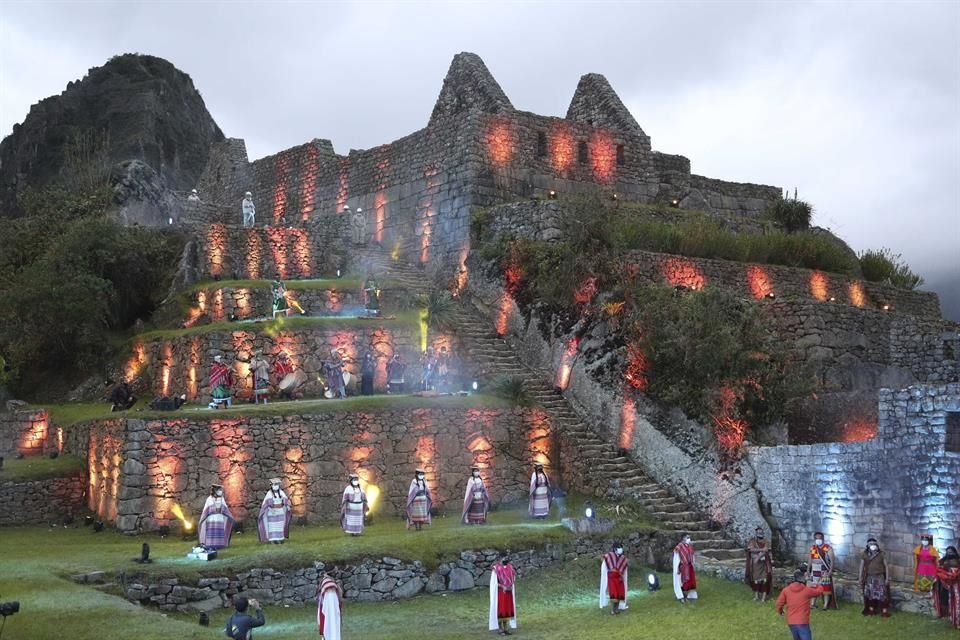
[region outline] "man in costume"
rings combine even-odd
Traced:
[[[223,486],[218,484],[213,484],[211,488],[211,494],[207,497],[198,522],[199,544],[208,549],[215,549],[226,548],[229,544],[233,525],[235,521],[223,496]]]
[[[380,294],[380,289],[376,279],[372,276],[368,276],[363,285],[363,295],[366,312],[368,316],[375,316],[379,314],[380,306],[379,298]]]
[[[471,476],[467,481],[462,510],[461,519],[464,523],[473,524],[485,524],[490,504],[490,499],[480,474],[480,468],[474,465],[471,469]]]
[[[953,628],[960,629],[960,556],[955,546],[948,546],[937,568],[937,577],[933,587],[933,595],[934,605],[937,617],[948,618]]]
[[[368,509],[366,495],[360,487],[360,482],[358,474],[350,474],[350,482],[343,492],[340,507],[340,520],[342,529],[347,533],[354,536],[358,536],[362,534],[364,527],[364,517]]]
[[[281,488],[281,480],[278,476],[270,479],[271,487],[262,501],[258,517],[258,530],[260,542],[270,542],[274,544],[282,544],[289,536],[289,525],[292,518],[292,507],[290,499]]]
[[[681,541],[674,549],[672,562],[673,568],[673,580],[674,592],[677,600],[684,604],[691,600],[698,599],[695,568],[695,553],[689,534],[683,534]]]
[[[221,407],[224,403],[228,407],[232,407],[232,396],[231,389],[233,382],[232,372],[230,368],[223,364],[221,355],[216,355],[211,367],[209,379],[209,386],[211,390],[212,400],[209,405],[211,409]]]
[[[256,209],[252,197],[252,192],[246,192],[242,202],[242,215],[243,219],[242,223],[244,227],[253,227],[255,224],[255,217]]]
[[[528,513],[532,518],[543,519],[549,517],[551,494],[551,487],[549,478],[546,474],[542,463],[536,463],[534,467],[534,471],[531,477],[528,496]]]
[[[823,532],[814,532],[814,544],[810,549],[810,560],[808,570],[808,586],[814,587],[823,586],[824,610],[829,608],[836,609],[837,605],[836,599],[832,597],[832,574],[836,563],[834,551],[830,544],[825,542]]]
[[[225,635],[232,640],[252,640],[252,629],[264,625],[265,621],[261,605],[256,599],[249,599],[241,595],[235,595],[233,601],[236,611],[226,620]],[[256,614],[255,618],[247,615],[248,606],[253,606]]]
[[[402,393],[405,391],[405,378],[404,376],[406,365],[399,353],[395,353],[387,364],[387,376],[388,380],[387,393],[390,394],[395,392]]]
[[[324,571],[317,589],[317,624],[319,633],[322,640],[341,640],[340,630],[341,626],[342,597],[343,593],[341,588],[330,575]]]
[[[435,383],[438,390],[442,392],[448,392],[450,388],[450,355],[445,346],[442,346],[438,355],[437,354]]]
[[[361,365],[361,395],[373,395],[374,391],[374,382],[376,370],[376,361],[371,353],[367,352],[364,356]]]
[[[120,381],[112,390],[109,398],[112,404],[111,412],[124,411],[133,407],[137,399],[132,392],[129,384],[125,381]]]
[[[278,273],[271,284],[272,304],[272,317],[275,319],[278,313],[282,313],[285,317],[289,315],[290,309],[286,294],[286,287]]]
[[[775,605],[778,615],[783,615],[785,606],[787,610],[786,621],[791,632],[793,640],[812,640],[810,621],[811,604],[815,598],[823,593],[823,587],[809,587],[804,584],[806,575],[804,569],[798,569],[794,573],[792,582],[783,589],[779,595]]]
[[[292,400],[297,389],[300,387],[301,381],[295,377],[293,380],[285,380],[287,376],[295,373],[294,366],[286,352],[280,351],[273,366],[272,373],[276,382],[277,389],[280,396]]]
[[[516,612],[516,597],[515,584],[517,575],[514,567],[510,564],[508,552],[501,552],[499,561],[491,566],[491,571],[489,598],[490,603],[488,625],[490,631],[499,630],[499,635],[511,635],[510,629],[517,629]]]
[[[624,553],[623,545],[619,542],[615,542],[611,551],[604,554],[601,563],[601,571],[599,605],[603,610],[610,601],[611,605],[611,615],[615,615],[628,608],[626,601],[628,589],[628,560]]]
[[[746,550],[746,561],[745,578],[747,583],[753,591],[755,601],[765,602],[771,591],[773,566],[770,546],[766,543],[763,528],[757,527],[755,531],[755,536],[748,544]]]
[[[413,524],[418,532],[424,524],[431,524],[431,511],[433,504],[432,496],[428,485],[425,479],[425,471],[418,467],[415,471],[415,477],[411,480],[406,501],[407,529]]]
[[[889,569],[883,553],[880,549],[877,540],[871,537],[867,542],[867,546],[862,555],[858,573],[859,577],[859,582],[863,595],[864,606],[862,614],[866,616],[879,614],[885,617],[889,617]]]
[[[325,382],[328,390],[332,395],[327,397],[342,398],[347,398],[343,374],[344,362],[337,349],[331,349],[329,360],[324,362],[323,367],[325,374]]]
[[[190,203],[200,203],[200,198],[197,189],[192,189],[187,199]]]
[[[931,534],[922,534],[920,537],[920,544],[916,546],[913,553],[915,569],[914,589],[921,592],[931,592],[936,577],[937,567],[939,559],[939,554],[937,549],[933,545],[933,539]]]
[[[263,356],[262,350],[259,349],[255,351],[254,356],[250,363],[250,369],[253,380],[253,403],[258,404],[261,397],[265,405],[268,401],[270,370],[269,364]]]

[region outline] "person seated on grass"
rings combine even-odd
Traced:
[[[170,397],[164,396],[154,398],[149,404],[149,408],[156,411],[171,411],[179,409],[186,401],[186,394],[182,394],[179,396]]]
[[[114,386],[110,394],[109,399],[112,403],[111,412],[124,411],[129,409],[135,404],[137,399],[132,392],[129,384],[126,381],[122,381]]]
[[[261,605],[256,599],[248,599],[241,595],[235,595],[233,601],[236,612],[226,621],[225,635],[234,640],[252,640],[252,629],[264,625],[265,621]],[[255,609],[256,618],[252,617],[246,613],[250,605]]]

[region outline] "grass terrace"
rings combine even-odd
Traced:
[[[40,455],[25,457],[21,459],[8,458],[4,460],[3,467],[0,471],[0,481],[16,481],[21,482],[42,480],[59,477],[66,477],[78,475],[85,475],[87,470],[87,460],[71,455],[61,455],[54,459]],[[4,539],[2,533],[0,533],[0,540]]]
[[[365,277],[357,275],[347,275],[340,278],[326,278],[294,280],[284,280],[284,284],[288,290],[318,289],[359,289],[363,285]],[[184,291],[190,293],[202,290],[221,288],[270,288],[273,280],[263,279],[228,279],[214,280],[209,278],[196,282]],[[396,282],[389,279],[377,280],[382,289],[397,286]]]

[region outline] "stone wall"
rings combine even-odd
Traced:
[[[0,475],[0,526],[61,523],[65,516],[78,514],[84,510],[87,485],[86,479],[82,474],[71,476],[29,481],[3,480]]]
[[[892,563],[891,576],[898,580],[912,579],[912,550],[921,532],[931,532],[939,549],[956,542],[960,534],[960,453],[946,450],[946,412],[960,412],[960,384],[937,386],[916,386],[901,390],[881,390],[879,402],[879,431],[876,438],[864,442],[772,447],[750,447],[749,458],[756,473],[756,488],[770,506],[796,558],[805,556],[815,530],[824,531],[847,572],[855,570],[867,537],[876,537]]]
[[[405,599],[419,594],[469,590],[478,587],[486,589],[490,579],[490,567],[498,557],[498,550],[463,550],[457,558],[442,562],[436,569],[429,571],[418,561],[412,562],[390,557],[365,558],[355,563],[337,564],[315,561],[312,567],[284,570],[257,568],[231,575],[201,578],[195,582],[171,578],[159,579],[127,574],[126,598],[132,602],[154,605],[165,611],[206,611],[229,606],[233,595],[242,594],[266,604],[293,606],[314,605],[317,582],[324,571],[328,573],[343,587],[345,599],[363,602]],[[609,549],[609,541],[578,539],[564,544],[548,544],[546,548],[514,551],[510,558],[521,580],[553,565],[583,558],[600,562],[600,556]],[[624,537],[625,552],[633,559],[634,581],[643,580],[642,566],[657,564],[664,568],[674,542],[655,532],[642,531]],[[102,582],[107,576],[101,573],[73,576],[77,582]]]
[[[48,415],[45,410],[33,411],[0,412],[0,456],[11,457],[16,454],[29,455],[42,455],[47,451],[48,437],[50,432]]]
[[[365,483],[379,487],[374,514],[395,515],[402,512],[409,482],[416,467],[425,467],[438,512],[459,518],[463,485],[472,464],[480,466],[494,504],[526,499],[531,464],[539,459],[555,474],[556,444],[549,418],[537,409],[441,408],[392,409],[351,412],[319,412],[308,415],[218,418],[215,414],[184,415],[163,420],[128,419],[94,423],[90,435],[91,508],[126,532],[148,530],[176,522],[171,510],[178,503],[196,518],[213,482],[221,482],[234,515],[241,520],[254,520],[270,477],[282,475],[296,515],[312,521],[338,519],[340,497],[350,471],[359,473]]]

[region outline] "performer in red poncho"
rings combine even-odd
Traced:
[[[689,534],[684,534],[680,543],[676,545],[673,554],[673,580],[675,596],[682,603],[697,599],[695,567],[695,553]]]
[[[604,554],[601,563],[600,594],[599,604],[601,609],[607,607],[608,599],[611,603],[611,614],[616,615],[622,610],[627,609],[626,598],[628,590],[628,568],[629,562],[624,553],[623,545],[619,542],[615,542],[611,551]]]
[[[218,408],[224,404],[228,407],[232,407],[232,401],[231,388],[233,384],[233,379],[231,369],[222,363],[222,356],[218,355],[214,357],[214,362],[211,367],[209,379],[209,386],[211,390],[212,400],[210,404],[210,408]]]
[[[960,629],[960,556],[955,546],[948,546],[937,568],[937,572],[932,594],[937,617],[943,617],[948,618],[954,628]]]
[[[499,635],[511,635],[510,629],[517,629],[516,612],[516,571],[509,561],[509,556],[507,552],[502,552],[499,561],[491,566],[489,623],[488,627],[491,631],[499,629]]]
[[[340,640],[342,600],[342,589],[331,576],[324,572],[317,589],[317,623],[320,636],[323,640]]]

